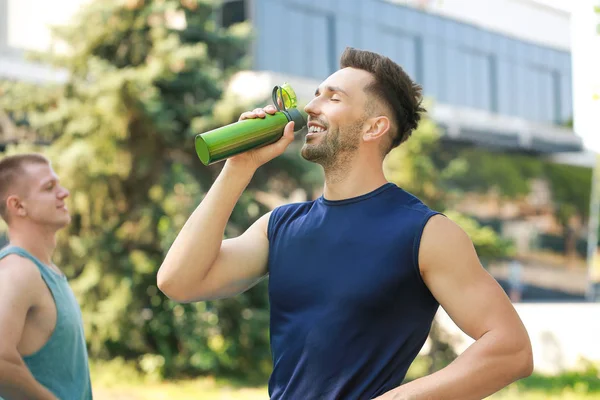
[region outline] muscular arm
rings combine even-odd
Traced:
[[[381,399],[437,399],[483,399],[513,382],[531,374],[533,367],[531,344],[525,328],[516,311],[500,286],[481,266],[473,245],[466,233],[450,220],[442,216],[434,216],[424,229],[419,256],[420,269],[424,280],[432,293],[460,329],[476,341],[448,366],[428,376],[415,380],[384,395]]]
[[[236,294],[250,287],[260,280],[266,273],[268,246],[266,231],[269,214],[262,217],[251,226],[243,235],[232,239],[222,240],[226,224],[237,201],[250,180],[252,173],[244,172],[225,167],[204,199],[185,224],[169,251],[158,273],[158,286],[163,293],[177,301],[186,302],[221,298]]]
[[[201,203],[189,218],[168,252],[158,272],[157,281],[159,289],[169,297],[180,302],[186,302],[215,299],[234,295],[252,286],[265,276],[267,271],[268,246],[267,229],[269,214],[262,217],[241,236],[223,241],[224,230],[236,203],[258,167],[281,154],[292,141],[294,137],[292,121],[286,126],[283,137],[272,144],[235,156],[227,161],[221,173]],[[266,112],[272,114],[277,110],[272,106],[242,114],[240,119],[264,117]]]
[[[58,400],[53,394],[36,381],[26,366],[17,349],[20,342],[28,311],[34,304],[35,288],[34,281],[41,279],[39,273],[31,263],[19,257],[13,256],[8,256],[0,261],[0,339],[0,387],[0,397],[9,400]]]

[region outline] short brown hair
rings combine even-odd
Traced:
[[[41,154],[33,153],[25,153],[16,155],[8,156],[0,160],[0,215],[8,224],[8,218],[6,206],[7,199],[11,193],[11,191],[18,179],[22,177],[25,172],[24,166],[28,164],[50,164],[49,160]]]
[[[372,74],[374,82],[366,87],[365,91],[373,95],[386,105],[393,114],[392,127],[396,128],[392,132],[396,131],[388,151],[399,145],[409,138],[412,133],[417,127],[422,113],[426,111],[422,104],[422,88],[410,78],[401,66],[387,57],[373,52],[347,47],[340,58],[340,67],[345,68],[349,67],[366,71]]]

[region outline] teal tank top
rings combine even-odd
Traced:
[[[48,267],[24,249],[14,246],[10,246],[0,250],[0,260],[10,254],[15,254],[30,260],[37,266],[43,279],[53,295],[57,311],[57,320],[55,328],[48,342],[34,354],[23,357],[25,363],[37,381],[49,390],[61,400],[92,400],[92,392],[87,351],[80,307],[69,285],[66,277],[57,273]]]

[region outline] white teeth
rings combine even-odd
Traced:
[[[308,132],[313,133],[317,133],[325,131],[326,130],[320,127],[315,126],[311,126],[310,128],[309,126]]]

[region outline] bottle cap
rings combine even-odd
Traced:
[[[281,111],[297,107],[297,97],[295,92],[289,83],[285,83],[280,86],[276,86],[273,90],[273,102],[276,108]]]

